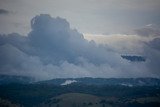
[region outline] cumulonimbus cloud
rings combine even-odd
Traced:
[[[155,77],[154,72],[149,72],[146,66],[146,62],[138,63],[133,63],[123,59],[120,54],[116,53],[117,52],[111,50],[106,46],[97,44],[93,41],[88,41],[84,39],[83,35],[76,30],[75,29],[71,29],[69,24],[66,20],[59,17],[54,18],[46,14],[42,14],[35,17],[31,20],[31,27],[32,29],[28,36],[22,36],[16,33],[11,34],[7,35],[0,35],[0,73],[10,75],[19,75],[35,77],[38,80],[48,79],[55,78],[65,78],[70,77],[74,78],[79,77],[101,77],[105,78],[112,77],[149,77],[147,76]]]

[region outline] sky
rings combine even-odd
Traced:
[[[44,0],[0,0],[0,5],[1,9],[5,10],[7,12],[0,11],[1,16],[0,21],[1,25],[0,26],[0,32],[5,33],[20,32],[18,33],[25,34],[30,30],[30,21],[35,15],[42,14],[50,14],[50,15],[55,17],[59,16],[66,19],[70,22],[71,27],[74,28],[78,29],[80,32],[85,33],[99,34],[126,33],[130,32],[132,30],[143,27],[144,26],[150,24],[160,24],[159,18],[160,16],[160,1],[158,0]]]
[[[81,77],[121,78],[152,77],[160,78],[160,68],[158,64],[160,63],[160,1],[158,0],[0,0],[0,70],[0,74],[11,75],[19,75],[33,77],[37,80],[42,80],[56,78],[66,78],[70,77],[74,78]],[[133,61],[127,60],[121,57],[122,55],[133,56],[140,56],[145,58],[145,61]]]

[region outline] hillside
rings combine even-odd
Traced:
[[[66,93],[68,94],[63,94],[59,96],[52,98],[51,99],[47,101],[40,105],[42,106],[39,107],[102,107],[103,104],[104,106],[103,101],[104,101],[102,97],[100,97],[88,94],[76,93]]]
[[[160,98],[158,97],[148,97],[130,98],[126,98],[108,97],[100,97],[88,94],[76,93],[66,93],[68,94],[63,94],[56,97],[54,97],[46,101],[38,106],[39,107],[159,107],[160,105]]]
[[[22,107],[24,106],[20,106],[19,104],[14,104],[9,101],[10,100],[5,100],[0,98],[0,107]]]

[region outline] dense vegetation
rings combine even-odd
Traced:
[[[110,78],[106,79],[102,78],[76,78],[56,79],[44,81],[35,82],[32,78],[17,76],[12,76],[0,75],[0,107],[56,107],[109,107],[146,107],[156,107],[160,106],[160,79],[152,78]],[[67,81],[75,81],[72,83],[63,85]],[[76,100],[78,102],[75,102],[75,98]],[[66,100],[69,99],[71,100]]]
[[[7,99],[15,103],[18,103],[25,106],[26,107],[30,107],[34,105],[37,105],[49,99],[57,96],[62,94],[69,93],[82,93],[94,95],[104,97],[114,97],[123,99],[123,100],[136,98],[153,97],[160,97],[160,87],[158,86],[138,86],[130,87],[118,85],[114,86],[115,85],[103,85],[99,86],[95,85],[74,84],[63,86],[58,85],[42,84],[6,84],[4,85],[0,85],[0,97],[4,99]]]

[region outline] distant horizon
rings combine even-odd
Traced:
[[[63,78],[54,78],[46,80],[38,80],[41,81],[45,81],[59,79],[72,79],[70,80],[75,79],[83,79],[87,78],[96,79],[160,79],[160,78],[152,77],[122,77],[124,78],[118,77],[111,77],[107,78],[99,77],[81,77],[73,78],[67,77],[69,78],[65,78],[61,77]],[[27,76],[15,75],[10,75],[4,74],[0,74],[0,76],[7,76],[20,77],[29,78],[33,79],[35,78]]]

